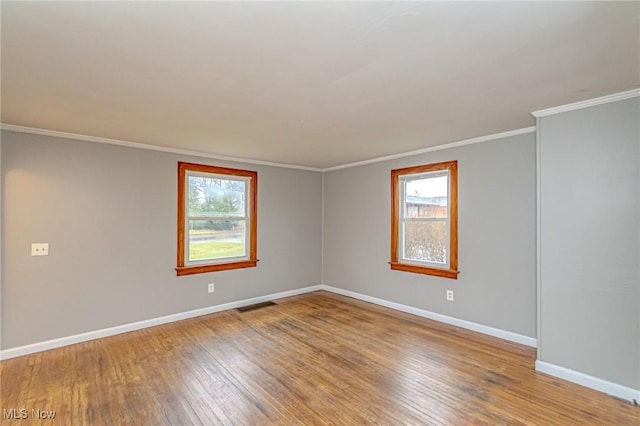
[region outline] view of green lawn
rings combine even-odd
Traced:
[[[189,261],[193,261],[218,258],[223,257],[228,257],[245,256],[245,244],[242,242],[216,241],[204,241],[202,242],[191,242],[189,245]]]
[[[217,232],[209,229],[190,229],[189,231],[189,235],[195,235],[214,234]]]

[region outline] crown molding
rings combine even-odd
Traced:
[[[78,140],[136,148],[205,158],[259,165],[319,172],[326,172],[365,165],[391,160],[473,144],[480,143],[513,136],[535,132],[536,126],[528,127],[444,144],[396,154],[325,168],[320,168],[265,161],[221,155],[175,148],[158,146],[141,143],[58,131],[1,123],[0,128],[4,130]],[[592,99],[536,111],[531,113],[534,117],[539,118],[594,106],[628,99],[640,96],[640,88]]]
[[[535,132],[535,126],[489,135],[469,139],[445,144],[397,154],[326,168],[319,168],[272,162],[228,156],[168,147],[159,146],[129,141],[92,136],[16,125],[4,123],[0,123],[0,129],[10,131],[77,140],[135,148],[205,158],[259,165],[319,172],[326,172],[380,162],[395,159],[467,145],[489,141],[502,138]]]
[[[634,89],[632,90],[626,91],[587,100],[551,108],[535,111],[531,113],[534,117],[539,118],[585,108],[598,105],[619,101],[640,96],[640,89]]]
[[[536,132],[536,127],[534,126],[483,136],[445,144],[429,147],[407,152],[356,162],[322,169],[323,172],[331,171],[354,167],[375,163],[396,159],[442,150],[468,145],[490,141],[507,137]]]
[[[205,158],[244,163],[291,169],[295,169],[318,172],[324,171],[318,168],[287,164],[235,157],[168,147],[158,146],[135,142],[71,133],[1,123],[0,128],[3,130],[69,139],[98,143],[122,146],[126,147],[170,153]]]

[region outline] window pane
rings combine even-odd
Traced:
[[[213,178],[194,175],[188,176],[188,216],[203,216],[207,217],[226,216],[244,216],[245,206],[245,191],[246,181]]]
[[[448,188],[448,176],[440,174],[432,177],[406,181],[404,205],[405,211],[404,215],[408,218],[446,218],[448,214],[447,202]]]
[[[446,264],[447,255],[446,250],[446,221],[430,221],[426,222],[418,221],[409,221],[404,223],[403,236],[404,234],[404,259],[409,260],[423,261]]]
[[[233,257],[242,257],[246,256],[246,234],[245,229],[246,221],[242,220],[235,221],[223,220],[189,220],[189,232],[188,236],[189,240],[188,261],[212,260]]]

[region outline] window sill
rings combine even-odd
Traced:
[[[252,267],[256,267],[258,260],[245,260],[243,261],[226,263],[191,266],[178,267],[175,269],[178,277],[179,276],[204,273],[227,270],[246,268]]]
[[[460,272],[456,270],[434,268],[415,265],[402,263],[393,262],[389,262],[390,266],[392,270],[398,270],[407,272],[416,273],[435,276],[452,279],[457,279],[457,277]]]

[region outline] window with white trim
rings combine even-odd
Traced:
[[[391,174],[392,184],[392,221],[391,258],[390,265],[392,269],[456,279],[458,274],[457,221],[457,161],[451,161],[392,170]]]
[[[256,208],[257,192],[257,172],[189,163],[178,162],[178,257],[176,270],[178,275],[184,275],[256,266],[257,226]]]

